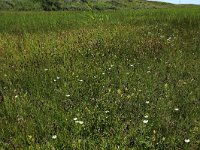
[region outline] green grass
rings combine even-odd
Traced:
[[[0,12],[0,89],[4,96],[4,101],[0,103],[0,149],[78,149],[82,150],[99,149],[168,149],[198,150],[200,146],[200,71],[200,11],[198,7],[192,8],[163,9],[151,10],[130,10],[95,12],[36,12]],[[189,144],[184,141],[190,139]],[[147,119],[149,123],[144,123]]]

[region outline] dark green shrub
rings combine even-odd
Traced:
[[[39,2],[35,2],[30,0],[17,0],[19,1],[15,1],[14,4],[14,9],[17,10],[24,11],[37,10],[41,10],[42,8],[40,3]]]
[[[65,1],[57,0],[42,0],[42,6],[44,10],[48,11],[52,11],[53,9],[53,11],[58,10],[62,10],[62,6],[64,2]]]
[[[14,6],[14,2],[13,1],[1,0],[0,3],[0,10],[8,10],[13,9]]]

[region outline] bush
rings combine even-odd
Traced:
[[[0,10],[17,10],[22,11],[37,10],[41,10],[42,8],[40,3],[33,0],[32,1],[30,0],[14,0],[16,1],[12,0],[1,0],[0,3]]]
[[[80,11],[87,11],[92,9],[87,5],[82,3],[67,3],[63,6],[63,10],[73,10],[77,11],[75,10]]]
[[[8,10],[13,9],[14,5],[15,4],[11,1],[4,0],[0,1],[0,10]]]
[[[112,5],[113,4],[106,3],[96,2],[98,3],[93,3],[91,6],[92,9],[97,10],[104,10],[113,9],[117,9],[117,7]]]
[[[40,3],[38,2],[36,2],[28,0],[17,0],[19,1],[15,1],[15,3],[14,7],[15,5],[14,9],[17,10],[24,11],[37,10],[41,10],[42,8]]]
[[[62,10],[62,6],[64,3],[64,1],[56,0],[42,0],[42,6],[44,10],[48,11],[52,11],[53,9],[53,11],[58,10]]]

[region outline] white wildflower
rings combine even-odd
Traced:
[[[148,118],[150,116],[146,115],[145,114],[144,118]]]
[[[147,104],[149,104],[149,101],[144,102]]]
[[[108,109],[106,112],[105,110],[105,113],[109,113]]]
[[[164,137],[162,139],[164,142],[166,138]]]
[[[57,137],[57,135],[53,135],[52,138],[52,139],[56,139]]]
[[[70,95],[68,94],[64,95],[67,97],[70,97]]]
[[[59,78],[61,77],[57,77],[57,80],[61,79]]]
[[[78,120],[76,119],[78,118],[73,118],[74,121]]]
[[[84,122],[82,121],[76,121],[74,122],[82,125]]]
[[[179,108],[176,108],[173,110],[178,111],[179,111]]]
[[[44,71],[48,71],[47,67],[46,69],[45,67]]]
[[[148,120],[143,120],[143,123],[146,124],[148,123]]]
[[[15,98],[18,98],[18,95],[15,95]]]
[[[190,139],[185,139],[185,141],[184,139],[185,143],[189,143],[190,141]]]

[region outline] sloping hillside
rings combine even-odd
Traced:
[[[59,10],[107,10],[126,9],[135,9],[154,8],[161,8],[171,7],[176,6],[168,3],[158,2],[152,2],[144,0],[1,0],[0,3],[0,10],[18,10],[22,11],[37,10],[47,10],[49,11],[54,10],[52,11]]]

